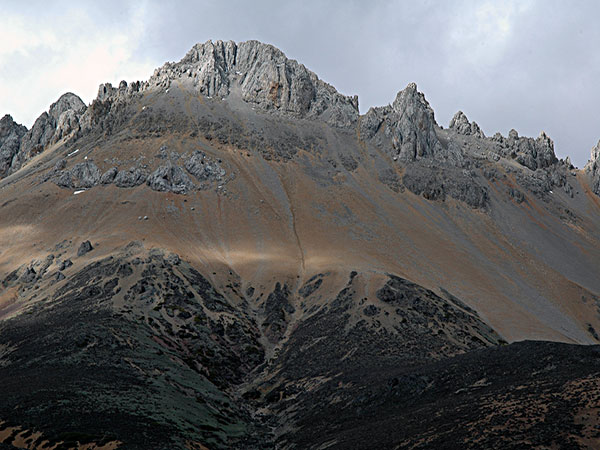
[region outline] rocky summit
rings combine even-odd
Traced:
[[[459,449],[598,448],[600,395],[600,142],[582,170],[556,157],[553,140],[542,131],[537,138],[519,136],[518,131],[488,136],[460,110],[443,128],[425,96],[413,82],[390,98],[390,104],[359,113],[357,97],[343,94],[273,46],[257,42],[208,42],[194,46],[179,62],[163,64],[148,80],[102,85],[89,106],[73,93],[64,94],[27,129],[5,114],[0,127],[0,448],[52,449],[385,449],[412,448]]]

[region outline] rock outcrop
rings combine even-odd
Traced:
[[[469,122],[468,118],[462,111],[458,111],[451,120],[449,126],[450,129],[462,135],[473,136],[480,138],[485,138],[485,135],[476,122]]]
[[[422,93],[417,90],[416,84],[412,83],[398,93],[393,103],[384,107],[372,108],[361,118],[360,127],[360,134],[362,139],[373,139],[378,146],[388,148],[395,158],[405,161],[411,161],[431,157],[448,158],[456,161],[460,159],[460,155],[454,152],[450,152],[442,146],[436,132],[437,125],[435,121],[434,112]]]
[[[185,162],[185,167],[188,172],[194,176],[197,180],[202,182],[207,181],[221,181],[226,173],[225,169],[217,161],[200,151],[195,151]]]
[[[144,183],[147,179],[147,175],[139,168],[135,167],[132,167],[127,170],[121,171],[117,173],[114,179],[114,184],[118,187],[124,188],[128,188],[138,186]]]
[[[520,137],[517,131],[512,128],[507,139],[498,133],[491,139],[498,144],[501,152],[505,156],[514,159],[520,164],[534,171],[538,169],[544,169],[556,164],[558,160],[554,152],[554,142],[542,131],[538,138]]]
[[[158,191],[179,193],[184,194],[194,189],[196,187],[189,177],[182,168],[169,162],[165,165],[162,165],[150,174],[146,182],[151,189]]]
[[[172,192],[178,194],[186,194],[196,189],[205,189],[218,184],[219,188],[233,178],[233,173],[228,175],[220,160],[215,159],[201,151],[197,150],[183,158],[174,151],[169,160],[155,168],[137,164],[121,171],[118,167],[111,167],[102,173],[99,167],[91,160],[85,159],[81,162],[74,164],[71,168],[67,168],[67,160],[61,158],[48,173],[39,178],[43,182],[51,180],[60,187],[70,189],[88,189],[96,186],[113,184],[122,188],[130,188],[145,184],[153,190],[163,192]],[[198,181],[199,185],[194,184],[193,177]],[[177,164],[178,159],[184,165]],[[162,153],[166,153],[164,147]]]
[[[590,174],[591,178],[591,183],[592,191],[596,194],[600,196],[600,139],[597,144],[592,148],[591,153],[590,159],[586,165],[585,170]]]
[[[24,134],[21,140],[19,150],[14,156],[11,165],[11,172],[18,170],[26,161],[44,150],[45,147],[79,130],[79,119],[86,109],[86,107],[82,100],[76,95],[71,93],[65,93],[57,101],[50,106],[49,111],[41,114],[36,120],[31,129]]]
[[[71,169],[64,169],[64,162],[54,168],[54,180],[57,185],[64,188],[82,188],[86,189],[95,186],[99,183],[101,177],[100,170],[94,162],[86,160],[85,161],[74,165]]]
[[[22,137],[27,133],[27,128],[21,125],[16,123],[10,115],[5,115],[0,121],[0,178],[4,177],[8,174],[12,164],[13,159],[19,150]]]

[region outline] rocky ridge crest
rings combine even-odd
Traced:
[[[560,164],[555,155],[553,142],[543,131],[537,139],[521,137],[512,129],[507,138],[497,133],[488,139],[476,122],[470,122],[462,111],[457,112],[446,131],[436,123],[433,109],[413,82],[400,92],[390,105],[371,108],[365,115],[359,116],[357,97],[344,96],[296,61],[288,59],[283,52],[272,46],[255,41],[240,42],[209,41],[195,45],[178,63],[168,63],[157,69],[148,81],[129,83],[122,81],[117,88],[108,83],[100,85],[97,97],[88,108],[75,94],[66,93],[37,119],[31,130],[3,138],[13,144],[0,144],[0,177],[15,171],[26,161],[49,145],[66,137],[80,137],[95,131],[109,133],[129,117],[128,107],[132,99],[147,91],[163,90],[167,93],[173,82],[190,86],[202,96],[220,101],[233,96],[256,109],[275,115],[325,122],[333,127],[357,131],[359,138],[380,148],[399,164],[408,166],[403,184],[414,192],[425,195],[431,199],[443,199],[447,193],[456,198],[469,198],[468,204],[480,207],[486,202],[485,182],[472,175],[477,149],[483,148],[491,160],[512,160],[535,173],[518,176],[540,192],[549,192],[553,186],[562,186],[570,193],[566,177],[570,164]],[[100,184],[114,183],[123,187],[138,185],[152,179],[151,187],[183,193],[194,188],[182,167],[163,165],[155,176],[139,166],[127,171],[113,167],[100,176],[57,169],[51,177],[64,187],[84,187]],[[393,164],[380,179],[395,190],[402,188]],[[600,180],[593,191],[600,192]],[[594,177],[598,169],[591,168]],[[463,135],[468,141],[461,142]]]
[[[86,110],[86,106],[78,96],[72,93],[65,93],[54,103],[50,107],[48,111],[41,114],[36,120],[32,128],[22,135],[20,139],[18,151],[14,153],[8,171],[4,175],[14,172],[20,168],[26,161],[44,150],[47,146],[55,143],[62,139],[78,132],[80,128],[79,124],[79,120]]]

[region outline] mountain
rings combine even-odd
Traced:
[[[27,130],[5,115],[0,124],[0,378],[0,442],[8,448],[164,449],[287,448],[594,448],[597,436],[600,310],[600,152],[595,147],[590,161],[582,171],[555,157],[553,141],[543,132],[535,139],[517,134],[487,136],[459,110],[446,129],[437,124],[432,108],[414,83],[406,86],[390,104],[359,114],[357,97],[345,96],[272,46],[256,42],[209,42],[194,46],[179,62],[164,64],[147,81],[100,86],[97,98],[87,107],[75,94],[65,94]]]

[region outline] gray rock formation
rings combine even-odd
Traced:
[[[76,164],[70,169],[64,169],[64,160],[59,160],[60,165],[55,166],[53,180],[58,186],[66,188],[90,188],[96,186],[100,180],[100,171],[96,164],[91,161],[86,161]],[[61,171],[57,168],[61,166],[64,170]]]
[[[58,270],[61,271],[62,271],[69,267],[73,265],[71,259],[67,259],[58,263]]]
[[[348,97],[339,93],[330,85],[320,80],[316,75],[294,60],[288,59],[283,52],[273,46],[255,41],[239,42],[208,41],[194,46],[179,63],[168,63],[156,70],[148,83],[148,87],[157,88],[168,88],[173,80],[181,79],[190,80],[201,94],[211,97],[226,97],[236,90],[244,101],[255,105],[264,110],[282,113],[296,117],[323,120],[333,126],[344,127],[356,122],[359,114],[357,97]]]
[[[113,167],[109,169],[101,176],[100,180],[100,184],[104,185],[113,183],[118,172],[118,169],[115,167]]]
[[[123,171],[119,171],[116,175],[114,179],[114,184],[119,187],[124,188],[139,186],[145,182],[147,177],[145,173],[139,168],[135,167],[132,167],[127,170]]]
[[[597,144],[592,148],[590,160],[588,162],[585,167],[585,171],[589,173],[591,177],[591,183],[592,191],[596,194],[600,196],[600,139]]]
[[[19,150],[22,137],[27,133],[27,128],[21,125],[16,123],[10,115],[5,115],[0,121],[0,178],[5,177],[9,172],[13,159]]]
[[[75,184],[74,187],[90,188],[98,184],[100,180],[100,170],[93,162],[89,161],[84,161],[73,166],[71,170],[71,176]]]
[[[99,87],[97,97],[81,116],[79,119],[79,124],[82,135],[88,133],[95,129],[105,132],[110,130],[123,119],[123,111],[131,98],[139,92],[142,84],[138,81],[129,84],[125,81],[121,81],[118,88],[113,87],[111,83],[101,84]]]
[[[169,162],[165,165],[162,165],[152,173],[149,176],[146,182],[150,188],[157,191],[172,192],[180,194],[184,194],[194,189],[196,187],[189,177],[182,168]]]
[[[219,162],[200,151],[195,151],[184,163],[186,170],[195,177],[198,181],[220,181],[225,177],[226,172]]]
[[[376,144],[386,147],[391,146],[390,150],[395,157],[404,161],[411,161],[431,157],[440,157],[457,161],[461,159],[457,152],[450,152],[443,148],[436,133],[436,124],[433,111],[422,93],[418,92],[416,84],[411,83],[404,90],[400,91],[392,104],[384,107],[372,108],[361,118],[359,130],[362,139],[375,139]]]
[[[85,240],[87,241],[82,242],[77,252],[77,256],[80,257],[88,253],[93,250],[93,247],[89,240]]]
[[[450,121],[449,128],[459,134],[470,136],[474,136],[480,138],[485,138],[485,135],[476,122],[469,122],[468,118],[462,111],[458,111]]]
[[[57,175],[54,181],[56,185],[60,187],[67,188],[71,188],[73,187],[73,183],[70,171],[62,171],[61,173],[57,174]]]
[[[57,101],[50,106],[49,111],[41,114],[35,122],[32,128],[22,137],[19,150],[14,156],[11,165],[11,173],[19,169],[26,161],[42,151],[46,146],[55,142],[79,130],[79,119],[86,109],[85,105],[79,97],[71,93],[65,93]]]
[[[559,162],[554,153],[554,142],[542,131],[537,139],[526,137],[519,137],[517,131],[513,129],[509,133],[508,139],[495,135],[492,139],[500,144],[503,155],[514,159],[520,164],[534,171],[539,168],[544,169]]]
[[[412,164],[407,166],[406,171],[403,177],[403,183],[408,190],[429,200],[435,200],[444,201],[448,196],[460,201],[464,202],[473,208],[483,209],[487,207],[489,199],[487,188],[480,184],[474,174],[468,171],[450,167],[443,168],[432,166],[425,166],[421,164]]]

